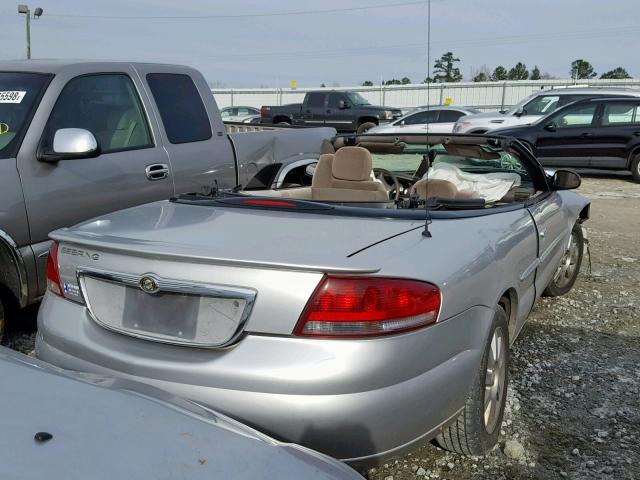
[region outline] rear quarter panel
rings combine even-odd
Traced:
[[[415,278],[436,284],[442,291],[442,304],[439,321],[448,319],[477,305],[494,308],[503,294],[510,289],[514,290],[517,297],[516,318],[519,323],[523,322],[535,301],[534,270],[530,270],[537,260],[537,244],[536,231],[532,218],[525,208],[517,210],[464,219],[436,219],[430,226],[431,238],[423,237],[421,228],[372,247],[358,254],[381,262],[380,276]]]

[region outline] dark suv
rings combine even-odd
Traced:
[[[622,170],[631,171],[635,181],[640,182],[640,98],[597,98],[575,102],[555,111],[532,124],[517,127],[495,130],[490,133],[514,137],[529,145],[543,166],[568,166],[599,169]]]

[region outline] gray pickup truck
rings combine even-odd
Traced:
[[[216,187],[252,186],[259,189],[276,180],[278,173],[306,159],[318,157],[327,140],[336,134],[332,128],[264,131],[252,126],[250,133],[227,133],[214,99],[203,76],[197,70],[180,66],[134,63],[58,61],[32,61],[0,62],[0,337],[4,328],[5,311],[26,306],[39,300],[46,288],[46,260],[49,247],[48,232],[113,211],[189,192],[206,192]]]
[[[261,124],[278,124],[302,126],[325,126],[332,127],[341,132],[356,132],[360,135],[375,126],[400,118],[402,114],[401,109],[382,106],[371,105],[368,101],[357,92],[349,91],[314,91],[306,93],[302,104],[292,104],[280,106],[261,106]]]

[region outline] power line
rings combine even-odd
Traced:
[[[414,1],[354,7],[313,10],[303,10],[283,12],[272,12],[241,14],[189,15],[162,16],[144,15],[139,16],[125,15],[115,15],[67,14],[68,13],[52,14],[47,12],[47,17],[74,18],[85,18],[98,19],[119,20],[162,19],[177,20],[190,19],[194,20],[201,19],[223,19],[246,18],[288,16],[318,14],[337,13],[378,9],[383,9],[397,7],[402,7],[419,5],[424,6],[426,1],[420,0]]]

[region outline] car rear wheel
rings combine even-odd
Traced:
[[[640,182],[640,154],[635,156],[632,162],[631,167],[631,171],[635,182]]]
[[[584,243],[584,239],[582,229],[580,225],[576,223],[571,232],[571,236],[559,265],[551,281],[542,294],[549,297],[561,296],[569,292],[573,286],[579,273],[583,255]]]
[[[503,419],[508,382],[509,348],[507,316],[502,306],[498,305],[495,309],[493,321],[479,369],[463,410],[453,423],[443,429],[436,439],[437,444],[444,449],[465,455],[480,455],[484,454],[494,447],[497,442]]]
[[[357,130],[357,134],[363,134],[367,132],[370,129],[376,126],[376,124],[372,122],[365,122],[358,126]]]

